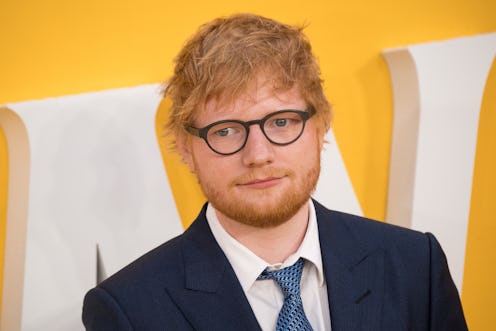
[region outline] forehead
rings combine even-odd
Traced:
[[[296,85],[288,89],[280,90],[274,84],[265,80],[258,80],[255,84],[250,84],[248,88],[237,96],[231,99],[223,98],[217,98],[209,100],[201,107],[198,108],[196,118],[200,120],[206,120],[224,118],[233,118],[233,116],[239,118],[251,118],[249,117],[264,115],[271,112],[284,109],[298,109],[302,110],[306,107],[306,103],[299,89]]]

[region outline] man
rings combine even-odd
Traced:
[[[186,44],[176,59],[175,71],[163,94],[173,100],[167,129],[175,138],[175,147],[197,178],[208,201],[195,221],[185,233],[148,253],[94,288],[85,296],[82,320],[88,330],[330,330],[337,331],[368,330],[436,330],[456,331],[467,329],[457,291],[451,279],[443,252],[433,236],[329,210],[310,198],[319,176],[320,155],[330,123],[330,106],[323,93],[318,66],[308,41],[300,29],[254,15],[243,14],[215,20],[203,26]]]

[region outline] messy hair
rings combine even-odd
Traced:
[[[184,132],[184,127],[193,123],[195,116],[207,102],[214,100],[220,103],[232,102],[246,91],[249,85],[262,75],[269,78],[275,91],[286,91],[296,86],[308,105],[316,110],[315,120],[319,129],[324,132],[329,129],[331,117],[331,107],[323,92],[319,66],[312,52],[309,40],[302,32],[303,27],[290,26],[267,18],[252,14],[238,14],[223,18],[219,18],[201,26],[198,30],[186,43],[175,59],[175,67],[173,75],[166,83],[163,94],[172,101],[166,131],[176,137]]]

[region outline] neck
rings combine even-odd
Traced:
[[[259,257],[270,264],[280,263],[285,260],[298,249],[302,242],[306,232],[309,216],[309,207],[307,202],[300,208],[296,214],[287,221],[278,226],[270,228],[259,228],[243,224],[229,218],[217,211],[219,221],[223,227],[229,234]]]

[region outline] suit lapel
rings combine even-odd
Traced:
[[[374,247],[364,247],[347,225],[342,214],[329,211],[314,201],[316,208],[321,248],[328,293],[332,330],[337,331],[380,330],[380,323],[381,309],[384,292],[383,276],[384,270],[384,262],[383,251]]]
[[[215,240],[206,221],[205,205],[200,215],[183,235],[182,249],[185,275],[185,288],[173,289],[168,289],[169,294],[191,324],[195,330],[260,330],[258,323],[235,274],[226,257]]]

